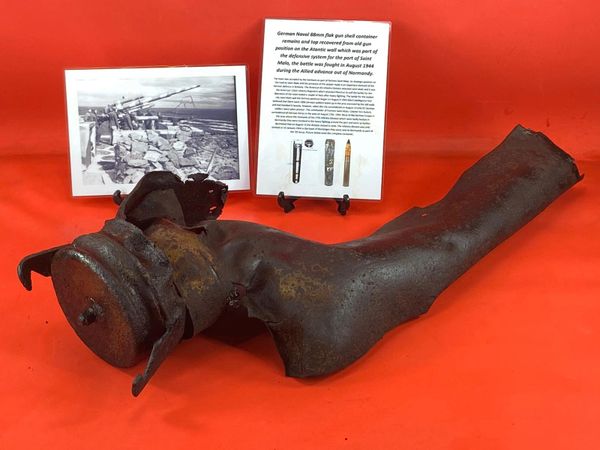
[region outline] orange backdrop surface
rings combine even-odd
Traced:
[[[1,273],[4,293],[0,308],[0,448],[306,448],[487,448],[600,448],[600,280],[600,160],[600,3],[592,2],[541,1],[375,0],[216,2],[138,0],[90,2],[61,0],[3,4],[0,19],[0,205]],[[362,360],[333,376],[305,381],[287,378],[270,337],[265,334],[236,347],[201,337],[182,343],[137,400],[129,395],[130,380],[137,371],[112,368],[95,356],[78,340],[61,313],[49,280],[36,276],[31,294],[19,286],[14,269],[23,255],[73,240],[78,235],[98,230],[116,209],[108,198],[74,199],[70,196],[63,76],[64,68],[172,65],[245,64],[249,67],[250,140],[255,151],[262,30],[264,17],[388,20],[392,22],[384,189],[382,202],[353,202],[347,217],[337,215],[332,201],[299,200],[295,211],[285,216],[272,199],[232,193],[222,218],[255,221],[319,241],[334,242],[361,237],[414,205],[425,205],[440,198],[463,171],[519,123],[543,132],[576,158],[585,179],[464,275],[441,295],[428,314],[392,330]]]

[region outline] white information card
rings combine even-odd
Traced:
[[[282,191],[288,196],[341,198],[346,194],[352,199],[381,199],[383,151],[390,26],[388,22],[305,20],[284,20],[266,19],[265,24],[262,74],[257,184],[257,194],[276,195]]]

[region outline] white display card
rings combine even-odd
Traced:
[[[286,196],[341,198],[346,194],[352,199],[368,199],[377,200],[381,198],[384,135],[390,22],[267,19],[265,23],[261,91],[259,140],[257,174],[257,194],[272,195],[284,192]]]

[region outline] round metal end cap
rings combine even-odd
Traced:
[[[61,307],[69,323],[83,342],[97,355],[112,365],[119,367],[131,367],[143,359],[150,349],[153,341],[153,328],[150,314],[134,284],[124,283],[121,275],[89,254],[74,247],[60,250],[53,259],[51,268],[53,284]]]

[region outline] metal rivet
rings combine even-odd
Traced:
[[[78,318],[79,323],[84,326],[87,326],[95,322],[98,318],[102,311],[101,307],[95,302],[79,315]],[[92,300],[93,303],[93,299]]]

